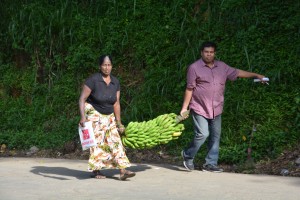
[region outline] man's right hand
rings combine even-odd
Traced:
[[[180,115],[185,119],[187,119],[189,117],[189,113],[190,111],[186,109],[182,109],[180,112]]]

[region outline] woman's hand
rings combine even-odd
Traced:
[[[122,125],[118,128],[118,132],[121,134],[123,134],[125,132],[125,128],[124,125]]]
[[[125,130],[125,128],[123,124],[119,121],[117,121],[117,129],[120,134],[123,134]]]
[[[85,118],[81,118],[79,124],[79,126],[84,127],[85,127],[85,124],[84,124],[87,120]]]

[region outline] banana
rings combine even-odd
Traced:
[[[175,137],[176,137],[180,136],[182,132],[175,132],[171,135]]]
[[[184,129],[184,125],[176,121],[176,113],[169,113],[160,115],[155,118],[148,121],[136,122],[130,122],[127,126],[125,130],[125,135],[121,139],[125,147],[133,148],[136,149],[151,148],[157,145],[162,144],[166,144],[172,140],[178,139],[182,133]]]
[[[131,141],[126,140],[125,136],[124,139],[123,138],[125,145],[126,146],[127,146],[131,148],[135,148],[136,147],[132,144],[134,143],[129,142]]]

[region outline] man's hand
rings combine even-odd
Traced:
[[[256,76],[259,80],[260,78],[261,83],[269,85],[268,80],[269,79],[264,76],[259,74]],[[266,81],[266,79],[267,79],[267,80]]]
[[[189,113],[190,111],[186,109],[182,109],[180,112],[180,116],[184,117],[183,118],[183,119],[187,119],[189,117]]]
[[[176,116],[176,119],[177,123],[178,123],[188,118],[189,117],[189,113],[190,111],[186,109],[182,109],[180,112],[180,115]]]

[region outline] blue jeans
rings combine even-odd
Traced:
[[[219,156],[219,146],[221,134],[221,115],[216,116],[214,119],[208,119],[202,116],[195,113],[195,112],[191,112],[194,124],[194,137],[188,148],[184,150],[184,157],[190,161],[191,162],[192,162],[196,154],[199,150],[202,145],[206,140],[208,137],[208,151],[207,155],[205,159],[206,161],[205,165],[209,164],[216,165],[217,165]]]

